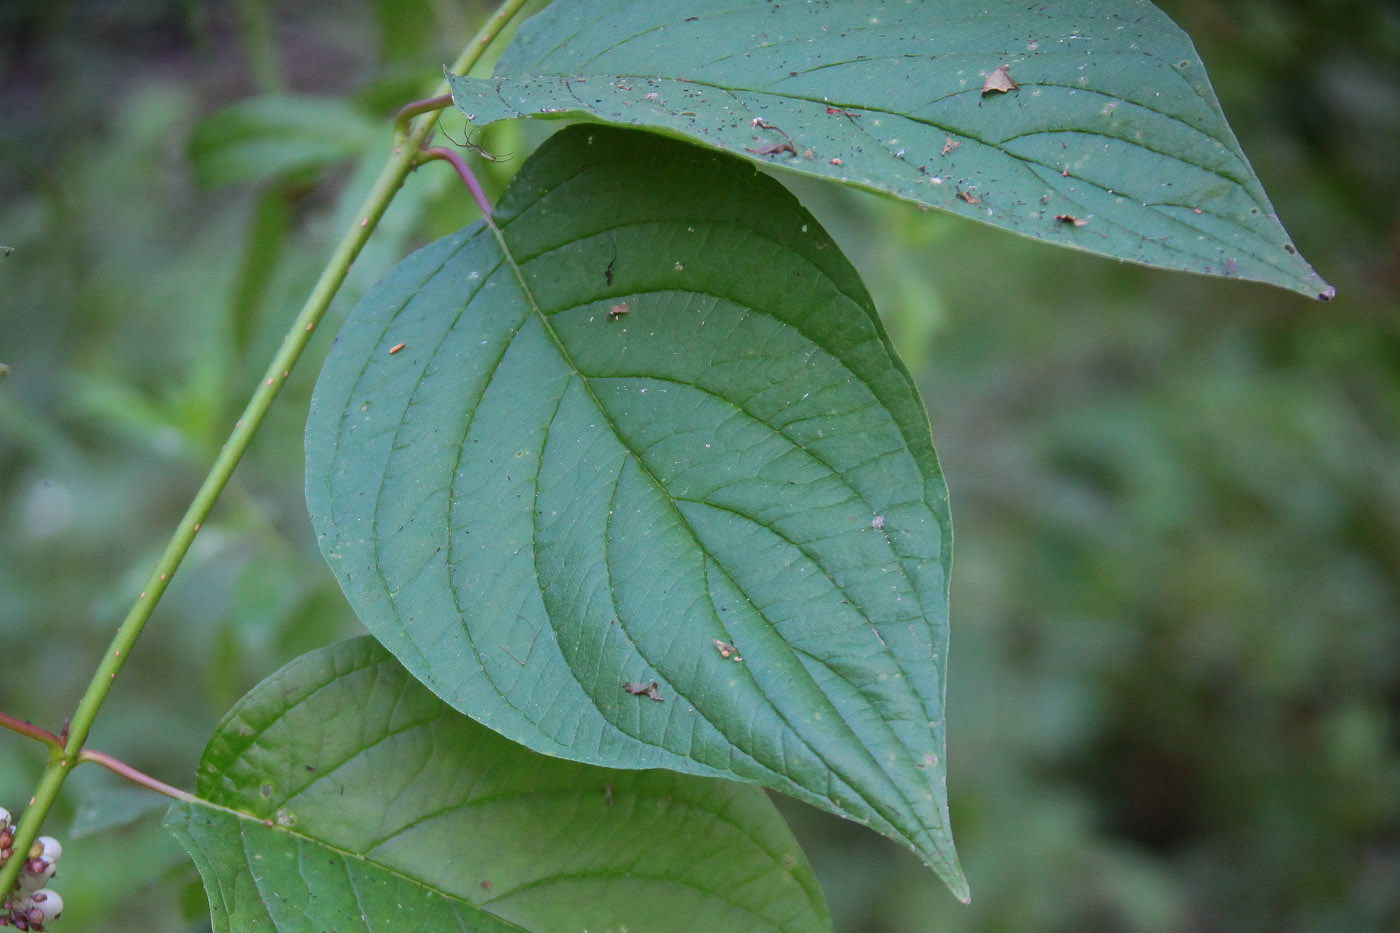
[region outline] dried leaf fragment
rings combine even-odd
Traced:
[[[992,93],[1006,93],[1020,87],[1011,77],[1007,67],[1003,65],[998,67],[987,75],[981,93],[984,97]]]
[[[784,137],[785,142],[766,144],[757,148],[749,148],[745,150],[750,153],[768,155],[786,151],[795,156],[799,155],[791,136],[779,127],[765,122],[762,118],[756,117],[751,122],[752,126],[776,132]]]
[[[1085,226],[1089,221],[1085,218],[1079,218],[1069,214],[1057,214],[1054,219],[1061,224],[1079,227]]]
[[[639,682],[625,682],[621,685],[623,690],[632,695],[640,695],[659,702],[663,702],[664,698],[660,696],[658,691],[659,685],[655,679],[647,683]]]
[[[790,153],[794,156],[798,154],[796,149],[791,142],[781,142],[768,144],[755,148],[746,148],[746,151],[753,154],[770,155],[786,151]]]
[[[742,657],[738,654],[737,649],[734,645],[717,639],[711,639],[722,658],[727,660],[742,661]]]

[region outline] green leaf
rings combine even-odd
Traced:
[[[1145,0],[1080,0],[1034,5],[1005,0],[951,0],[937,3],[738,0],[582,0],[551,5],[524,24],[488,80],[450,76],[456,106],[479,126],[518,116],[581,116],[672,133],[771,165],[895,196],[1050,242],[1152,266],[1262,281],[1326,300],[1335,293],[1296,252],[1229,127],[1189,37]],[[987,78],[1004,66],[1019,88],[983,94]]]
[[[259,181],[300,175],[355,156],[383,137],[383,129],[354,106],[340,99],[279,95],[269,95],[241,101],[210,115],[195,128],[190,140],[190,156],[200,185],[211,186]]]
[[[209,743],[198,772],[198,802],[172,805],[166,823],[194,857],[204,879],[216,930],[264,928],[315,931],[559,930],[568,929],[823,930],[831,926],[811,870],[776,810],[759,789],[660,771],[611,771],[534,755],[459,715],[422,687],[375,641],[361,637],[304,655],[257,687],[228,714]]]
[[[522,168],[495,214],[498,229],[477,224],[426,247],[403,262],[352,311],[322,372],[307,425],[308,503],[323,551],[360,619],[435,693],[486,725],[538,751],[616,768],[666,768],[759,782],[867,824],[915,849],[961,896],[966,893],[946,818],[943,711],[950,531],[945,490],[922,405],[854,270],[815,220],[776,182],[741,161],[652,134],[582,124],[553,136]]]

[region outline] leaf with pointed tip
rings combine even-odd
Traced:
[[[1151,266],[1256,280],[1326,300],[1335,293],[1296,252],[1229,126],[1189,38],[1147,0],[1076,0],[1031,6],[1012,0],[955,0],[913,4],[899,0],[776,2],[769,0],[580,0],[554,3],[522,25],[489,79],[450,76],[455,105],[478,126],[519,116],[581,116],[670,133],[772,165],[913,201],[1049,242]]]
[[[585,124],[556,134],[522,167],[489,226],[473,225],[408,257],[352,311],[322,371],[307,424],[307,501],[324,554],[363,623],[436,694],[493,729],[538,751],[611,767],[669,769],[759,782],[872,826],[912,847],[961,895],[967,895],[947,822],[943,715],[950,530],[945,490],[922,405],[853,268],[817,223],[778,183],[740,160],[653,134]]]
[[[809,866],[771,802],[757,788],[660,771],[613,771],[535,755],[458,714],[421,686],[379,645],[366,636],[306,654],[258,686],[227,715],[209,743],[198,772],[198,802],[172,805],[166,823],[194,857],[206,884],[215,930],[365,931],[648,929],[819,931],[831,926]]]

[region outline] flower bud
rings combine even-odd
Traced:
[[[41,857],[51,863],[57,862],[61,856],[63,851],[61,843],[55,838],[51,836],[41,836],[35,841],[42,846]]]
[[[34,892],[29,896],[35,905],[43,912],[43,922],[56,921],[61,916],[64,905],[63,900],[57,892],[46,888]]]
[[[53,877],[56,867],[54,863],[43,858],[35,858],[27,861],[20,873],[18,883],[23,890],[34,891],[44,887],[47,882]]]
[[[44,924],[60,918],[63,908],[63,901],[58,892],[46,888],[21,894],[12,900],[10,910],[10,918],[18,929],[40,928]]]

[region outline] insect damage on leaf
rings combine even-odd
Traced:
[[[663,702],[664,698],[658,692],[659,684],[655,679],[647,683],[639,682],[626,682],[622,683],[622,689],[630,694],[644,696],[655,701]]]
[[[1011,78],[1007,66],[999,66],[987,75],[981,93],[983,97],[993,93],[1005,93],[1019,88],[1018,84]]]

